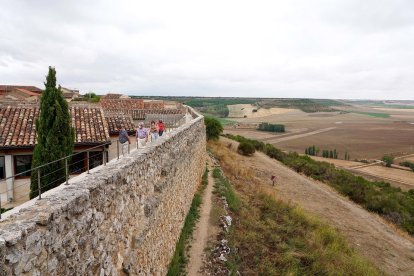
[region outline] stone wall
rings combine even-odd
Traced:
[[[171,132],[171,137],[163,137],[151,145],[133,152],[128,156],[111,162],[67,186],[62,185],[48,192],[42,200],[31,200],[32,206],[26,207],[0,222],[0,275],[165,275],[172,256],[195,191],[205,168],[205,130],[203,118],[199,117]]]

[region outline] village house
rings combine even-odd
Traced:
[[[127,95],[122,94],[118,93],[107,93],[106,95],[102,96],[102,99],[128,99],[131,98]]]
[[[4,100],[19,101],[38,102],[42,92],[42,90],[36,87],[32,86],[26,86],[6,85],[0,85],[0,99]]]
[[[73,89],[69,89],[64,87],[60,87],[63,96],[67,102],[70,102],[75,99],[79,97],[80,95],[79,90]]]
[[[102,97],[99,103],[102,107],[105,112],[112,112],[121,113],[131,116],[136,127],[139,122],[146,121],[146,117],[150,114],[154,114],[159,115],[160,119],[168,115],[182,115],[186,113],[186,110],[182,108],[166,109],[163,101],[151,100],[145,101],[141,99],[114,99]]]
[[[2,203],[15,200],[15,193],[25,195],[27,195],[30,181],[30,173],[33,150],[36,143],[36,131],[35,122],[39,115],[39,106],[34,104],[30,105],[0,105],[0,180],[15,175],[15,177],[0,182],[0,198]],[[108,125],[105,119],[102,109],[96,106],[92,107],[88,106],[73,105],[69,107],[72,124],[75,130],[75,141],[74,154],[69,162],[69,170],[71,174],[77,174],[86,171],[88,163],[90,169],[102,164],[104,156],[108,159],[108,151],[110,140]]]

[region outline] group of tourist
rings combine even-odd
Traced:
[[[143,122],[140,122],[137,129],[135,134],[139,148],[145,147],[148,141],[155,141],[158,137],[162,136],[165,131],[165,125],[162,120],[157,121],[159,122],[151,121],[150,128],[145,128]],[[122,145],[122,152],[124,155],[128,148],[128,144],[132,144],[131,143],[127,130],[122,126],[119,132],[119,141]],[[126,147],[126,151],[125,150]]]

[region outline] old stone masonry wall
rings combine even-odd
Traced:
[[[199,117],[177,129],[170,137],[162,138],[146,148],[138,150],[119,160],[111,162],[89,175],[67,186],[63,185],[52,191],[43,199],[0,222],[0,275],[165,275],[172,256],[195,191],[200,182],[205,166],[205,130],[203,118]]]

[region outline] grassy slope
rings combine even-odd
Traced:
[[[251,143],[255,146],[256,150],[262,151],[269,156],[278,160],[287,166],[316,180],[324,182],[336,189],[340,193],[348,197],[353,201],[368,210],[377,213],[409,234],[414,235],[414,188],[406,192],[401,190],[401,188],[391,186],[389,183],[372,181],[369,181],[360,176],[356,176],[347,171],[335,168],[335,166],[326,162],[322,162],[311,159],[309,156],[300,156],[295,152],[285,153],[269,144],[245,138],[241,136],[225,135],[234,140]]]
[[[231,249],[227,264],[233,276],[238,271],[243,275],[379,275],[379,271],[349,247],[343,237],[332,228],[297,207],[293,207],[281,201],[276,200],[253,183],[252,173],[245,168],[238,167],[237,161],[223,154],[223,146],[217,143],[209,143],[211,147],[220,160],[225,177],[217,169],[213,174],[216,180],[216,191],[222,196],[226,197],[233,220],[233,224],[230,231],[227,235]],[[233,186],[227,179],[236,179]]]

